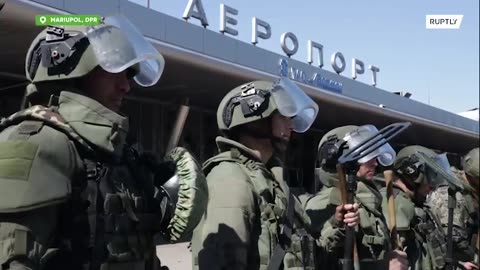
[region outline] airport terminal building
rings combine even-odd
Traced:
[[[164,74],[157,85],[148,89],[132,89],[124,108],[131,121],[131,127],[143,149],[163,153],[170,136],[181,104],[188,104],[190,109],[179,144],[190,149],[202,162],[216,153],[215,138],[218,134],[216,126],[216,107],[225,93],[244,82],[259,79],[273,79],[285,75],[296,81],[318,104],[320,109],[317,120],[310,132],[293,137],[292,152],[289,156],[290,185],[313,191],[313,162],[318,142],[324,133],[338,126],[352,124],[356,125],[373,124],[380,128],[394,122],[409,121],[412,125],[409,130],[397,138],[394,145],[398,147],[410,144],[420,144],[443,152],[462,153],[479,145],[479,122],[410,99],[352,79],[341,74],[322,69],[323,59],[312,57],[304,62],[292,59],[287,55],[294,53],[293,49],[285,46],[283,55],[271,52],[234,37],[227,23],[222,33],[192,23],[183,19],[170,16],[125,0],[110,0],[106,1],[90,0],[75,1],[67,0],[0,0],[0,39],[0,116],[5,116],[17,110],[26,85],[24,62],[26,52],[34,36],[43,29],[35,25],[35,14],[95,14],[106,15],[122,13],[131,20],[165,57],[166,65]],[[186,11],[192,5],[192,12],[185,15],[192,20],[202,20],[197,1],[186,1]],[[258,20],[258,39],[268,34],[268,23]],[[322,45],[309,41],[310,55],[319,55]],[[231,7],[221,6],[226,21],[235,14]],[[375,81],[375,67],[364,67],[365,73],[371,74]],[[291,33],[286,33],[281,37],[294,42],[295,36]],[[341,62],[343,55],[335,55]],[[338,69],[337,62],[333,66],[334,70]]]

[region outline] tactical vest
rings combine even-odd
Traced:
[[[365,189],[363,193],[359,187],[355,195],[355,199],[360,205],[359,211],[360,217],[360,225],[358,230],[357,245],[358,254],[360,261],[360,269],[385,269],[387,266],[386,253],[391,250],[391,243],[389,238],[389,234],[386,221],[381,210],[381,205],[382,197],[379,191],[365,185],[368,191]]]
[[[422,260],[420,264],[423,269],[443,269],[446,264],[445,257],[447,253],[447,247],[446,236],[438,219],[426,205],[423,209],[416,208],[416,213],[413,225],[416,239],[421,246],[423,246],[424,252]]]
[[[41,106],[35,106],[2,120],[0,124],[0,131],[12,125],[18,125],[15,132],[10,135],[11,140],[27,140],[31,136],[39,132],[45,124],[65,134],[74,144],[83,161],[84,171],[75,179],[71,179],[71,185],[72,191],[70,197],[62,206],[58,235],[52,248],[53,252],[44,259],[41,266],[45,269],[83,269],[96,270],[159,269],[160,265],[156,255],[156,251],[152,236],[163,228],[160,204],[152,199],[160,194],[154,194],[155,189],[151,180],[141,170],[133,148],[126,147],[122,159],[118,160],[108,156],[101,156],[69,126],[57,112],[54,107],[48,108]]]
[[[260,259],[260,269],[276,270],[281,269],[315,269],[315,241],[306,231],[295,216],[294,205],[294,196],[290,193],[287,195],[281,188],[271,171],[266,168],[262,163],[255,161],[241,154],[238,149],[232,148],[231,150],[222,153],[206,161],[203,169],[206,176],[217,165],[222,162],[232,162],[239,166],[247,176],[254,189],[254,193],[259,206],[262,229],[259,238],[258,246]],[[267,175],[269,179],[259,178],[259,175]],[[273,184],[273,195],[270,191],[269,184]]]

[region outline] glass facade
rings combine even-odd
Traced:
[[[124,113],[128,115],[130,120],[130,130],[137,140],[142,150],[155,152],[157,155],[162,156],[168,143],[176,119],[179,106],[175,105],[127,100],[124,107]],[[314,159],[316,152],[318,142],[323,134],[317,131],[311,131],[305,134],[293,136],[287,157],[286,163],[288,168],[286,173],[287,179],[289,185],[295,193],[306,190],[312,192],[314,187],[313,174]],[[193,153],[198,160],[202,163],[218,153],[214,138],[219,135],[214,112],[206,111],[191,107],[178,145],[184,147]]]

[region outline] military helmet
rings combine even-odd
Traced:
[[[318,151],[324,145],[327,140],[337,140],[343,139],[346,135],[348,133],[358,128],[358,126],[352,125],[348,125],[346,126],[338,127],[326,133],[321,139],[318,145]]]
[[[417,152],[421,152],[433,159],[438,155],[432,150],[428,148],[418,145],[412,145],[403,148],[398,152],[394,163],[394,167],[397,173],[403,176],[409,178],[406,180],[413,180],[414,183],[419,184],[423,183],[426,179],[424,173],[420,167],[424,164],[420,161],[414,157]]]
[[[337,163],[338,155],[338,149],[334,148],[336,143],[343,139],[346,135],[348,133],[359,127],[351,124],[346,126],[338,127],[326,133],[321,139],[318,145],[317,152],[316,164],[316,168],[322,168],[327,171],[333,172]]]
[[[479,168],[480,164],[479,155],[479,149],[478,147],[469,151],[464,157],[464,163],[463,168],[465,173],[473,177],[480,177],[479,174]]]
[[[316,164],[324,167],[328,167],[333,170],[336,166],[337,160],[345,149],[353,149],[357,146],[366,141],[379,132],[375,126],[371,125],[364,125],[362,126],[346,126],[337,128],[329,132],[323,136],[319,143],[317,159],[320,162]],[[393,163],[396,154],[392,147],[387,142],[373,151],[371,151],[357,161],[361,164],[376,158],[381,165],[385,166],[389,166]],[[363,151],[358,149],[354,151]]]
[[[282,78],[276,81],[254,81],[246,83],[235,88],[225,95],[218,107],[217,112],[217,120],[218,128],[222,131],[229,131],[233,128],[249,123],[270,117],[276,111],[286,117],[291,117],[293,125],[293,130],[297,132],[304,132],[309,129],[315,119],[318,112],[318,105],[297,86],[291,81],[286,78]]]
[[[134,71],[130,74],[140,86],[153,86],[159,79],[163,71],[165,62],[163,57],[124,16],[115,16],[105,18],[99,25],[91,26],[48,27],[39,34],[32,43],[27,53],[25,66],[26,78],[34,84],[40,82],[64,80],[83,77],[98,66],[111,73],[119,73],[126,70]]]

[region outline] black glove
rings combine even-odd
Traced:
[[[143,152],[140,156],[141,163],[149,169],[154,175],[154,182],[155,186],[160,187],[175,174],[176,170],[176,165],[174,161],[167,157],[163,160],[159,160],[153,153],[149,152]]]

